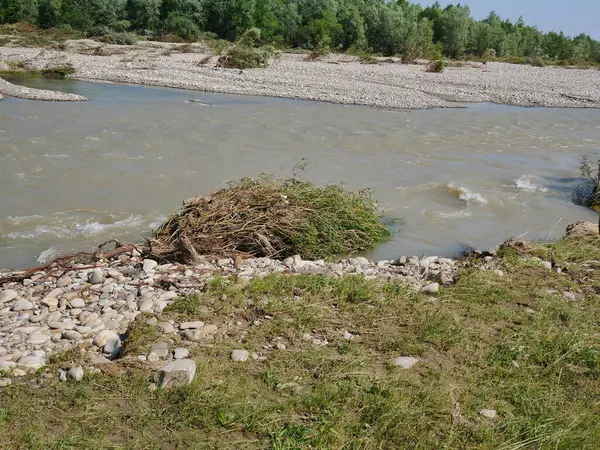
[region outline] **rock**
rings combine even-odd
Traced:
[[[494,271],[493,269],[493,273],[498,276],[501,277],[505,276],[503,271],[499,269],[495,269]]]
[[[351,340],[355,337],[352,334],[347,331],[344,331],[342,334],[343,339],[347,340]]]
[[[179,325],[179,328],[182,330],[192,329],[196,329],[204,327],[204,323],[200,321],[197,321],[193,322],[184,322]]]
[[[15,302],[12,308],[12,311],[19,312],[33,309],[33,305],[30,301],[22,299]]]
[[[245,350],[233,350],[231,354],[231,357],[232,361],[238,362],[242,362],[246,361],[249,355],[249,352]]]
[[[74,367],[69,370],[66,375],[68,380],[71,381],[75,381],[77,382],[82,380],[84,375],[84,371],[82,367],[78,366],[79,367]]]
[[[179,297],[178,296],[177,292],[173,291],[168,291],[163,293],[158,297],[158,301],[166,301],[171,300],[177,297]]]
[[[479,414],[483,417],[491,420],[496,419],[497,415],[497,414],[496,410],[492,409],[483,409],[479,411]]]
[[[575,294],[569,291],[563,291],[562,293],[564,298],[568,300],[572,301],[576,300],[576,298]]]
[[[13,381],[9,378],[0,378],[0,388],[9,386],[12,382]]]
[[[159,361],[160,357],[153,352],[150,352],[146,358],[147,361],[153,363]],[[141,355],[139,356],[144,356],[142,355]]]
[[[152,299],[150,298],[144,298],[146,299],[141,299],[138,303],[138,308],[140,312],[149,312],[153,311],[154,307],[154,303]]]
[[[240,269],[243,266],[244,262],[244,261],[239,255],[235,257],[234,266],[236,269]]]
[[[276,346],[277,349],[280,350],[284,350],[286,349],[286,345],[282,343],[277,343]]]
[[[189,355],[189,350],[184,348],[177,348],[173,351],[173,355],[174,359],[179,360],[187,358]]]
[[[157,378],[157,385],[163,388],[167,388],[180,386],[184,386],[192,382],[196,373],[196,363],[190,359],[179,359],[167,363],[158,371]]]
[[[83,308],[87,305],[85,305],[85,301],[81,298],[77,297],[69,301],[71,308]]]
[[[151,351],[151,352],[155,354],[160,358],[166,358],[169,354],[169,347],[167,342],[157,342],[152,346]]]
[[[552,269],[552,263],[548,261],[542,261],[541,264],[542,267],[546,269]]]
[[[406,370],[411,368],[420,361],[419,359],[412,357],[398,357],[393,360],[392,363],[396,366]]]
[[[120,341],[119,335],[115,332],[111,330],[102,330],[95,336],[92,342],[94,346],[100,347],[104,347],[107,343],[112,342]]]
[[[45,359],[43,356],[35,355],[28,356],[22,357],[17,361],[17,367],[27,371],[36,371],[45,365]]]
[[[103,272],[101,268],[97,268],[88,274],[88,282],[93,285],[102,283],[104,279]]]
[[[62,332],[62,338],[70,340],[80,341],[79,340],[83,339],[83,336],[78,332],[74,330],[66,330]]]
[[[143,264],[143,271],[147,273],[154,270],[158,264],[156,261],[149,259],[144,259]]]
[[[56,285],[58,288],[62,288],[67,286],[71,284],[72,283],[72,279],[71,278],[67,276],[63,276],[57,280]]]
[[[9,289],[7,289],[0,293],[0,305],[9,301],[16,299],[18,295],[16,291]]]
[[[41,345],[45,343],[51,339],[50,335],[44,333],[40,331],[35,331],[29,335],[29,342],[33,345]]]
[[[14,377],[23,377],[27,375],[27,372],[21,369],[16,368],[18,369],[12,369],[11,375]]]
[[[66,382],[67,380],[67,373],[65,370],[61,369],[59,369],[59,375],[58,377],[60,382]]]
[[[292,267],[294,264],[295,263],[294,258],[290,257],[286,258],[282,262],[284,266],[288,267]]]
[[[567,226],[566,231],[567,236],[595,235],[599,235],[599,229],[597,224],[591,222],[581,221],[577,221]]]
[[[432,283],[425,286],[421,289],[421,292],[426,293],[437,293],[439,290],[439,284],[437,283]]]
[[[174,327],[171,323],[167,322],[159,322],[157,325],[158,330],[165,334],[171,334],[175,332],[175,328]]]

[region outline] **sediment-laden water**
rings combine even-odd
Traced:
[[[183,199],[223,187],[227,181],[268,171],[286,177],[306,157],[308,167],[298,175],[318,183],[343,182],[351,189],[371,188],[388,218],[400,218],[394,238],[367,256],[377,259],[392,258],[402,254],[454,255],[465,246],[487,248],[514,234],[532,239],[550,239],[562,233],[567,223],[574,220],[596,220],[596,214],[573,203],[573,192],[580,183],[578,165],[583,154],[600,151],[600,110],[530,109],[481,104],[466,109],[395,111],[279,99],[210,94],[165,89],[107,85],[68,81],[28,80],[29,85],[83,94],[91,100],[85,103],[45,103],[7,98],[0,102],[0,267],[26,267],[58,250],[86,250],[111,237],[133,242],[145,238]]]

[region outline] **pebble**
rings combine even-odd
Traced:
[[[88,278],[88,282],[93,285],[97,284],[102,283],[104,279],[103,272],[101,268],[96,268],[89,274]]]
[[[497,414],[496,410],[492,409],[483,409],[479,411],[479,414],[483,417],[491,420],[496,419],[497,415]]]
[[[13,304],[12,311],[19,312],[33,309],[33,305],[30,301],[22,299],[17,301]]]
[[[175,350],[174,348],[173,355],[174,359],[178,360],[187,358],[188,357],[190,353],[188,349],[184,348],[176,348]]]
[[[85,301],[81,298],[77,297],[69,301],[71,308],[83,308],[86,306]]]
[[[167,322],[159,322],[157,325],[158,330],[165,334],[171,334],[175,332],[175,328],[171,323]]]
[[[426,293],[437,293],[439,290],[439,284],[437,283],[432,283],[425,286],[421,289],[421,292]]]
[[[410,369],[420,361],[419,359],[412,357],[397,357],[392,361],[393,365],[394,365],[401,368],[405,370]]]
[[[168,388],[180,386],[184,386],[191,383],[194,379],[196,372],[196,363],[190,359],[177,359],[165,364],[157,373],[157,386],[164,388]]]
[[[143,262],[143,271],[147,273],[154,270],[158,264],[157,262],[151,259],[145,259]]]
[[[277,343],[276,346],[277,349],[280,350],[284,350],[286,349],[286,345],[282,343]]]
[[[249,353],[248,351],[244,350],[233,350],[231,354],[231,357],[232,361],[239,362],[244,362],[248,359]]]
[[[9,301],[11,301],[17,298],[19,294],[15,291],[10,289],[7,289],[0,293],[0,305]]]
[[[67,379],[70,381],[75,381],[77,382],[82,380],[84,376],[84,371],[82,367],[78,366],[79,367],[74,367],[69,370],[66,375]]]

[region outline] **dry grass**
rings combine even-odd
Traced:
[[[387,228],[379,222],[376,204],[367,191],[351,192],[335,185],[321,187],[295,179],[280,180],[264,175],[254,178],[246,178],[208,196],[195,198],[186,202],[183,207],[173,213],[155,233],[149,242],[151,255],[162,260],[193,261],[200,255],[231,255],[240,254],[283,258],[299,254],[306,258],[316,259],[337,255],[349,254],[371,248],[390,234]]]

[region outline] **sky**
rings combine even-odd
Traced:
[[[588,34],[595,39],[600,40],[600,0],[572,0],[568,1],[560,0],[472,0],[452,1],[440,0],[440,4],[444,7],[449,3],[455,4],[460,3],[469,5],[474,18],[478,20],[484,18],[493,10],[503,19],[509,19],[514,22],[522,15],[527,25],[535,25],[544,32],[553,31],[564,31],[566,35],[575,36],[582,33]],[[422,5],[427,6],[435,0],[418,0]]]

